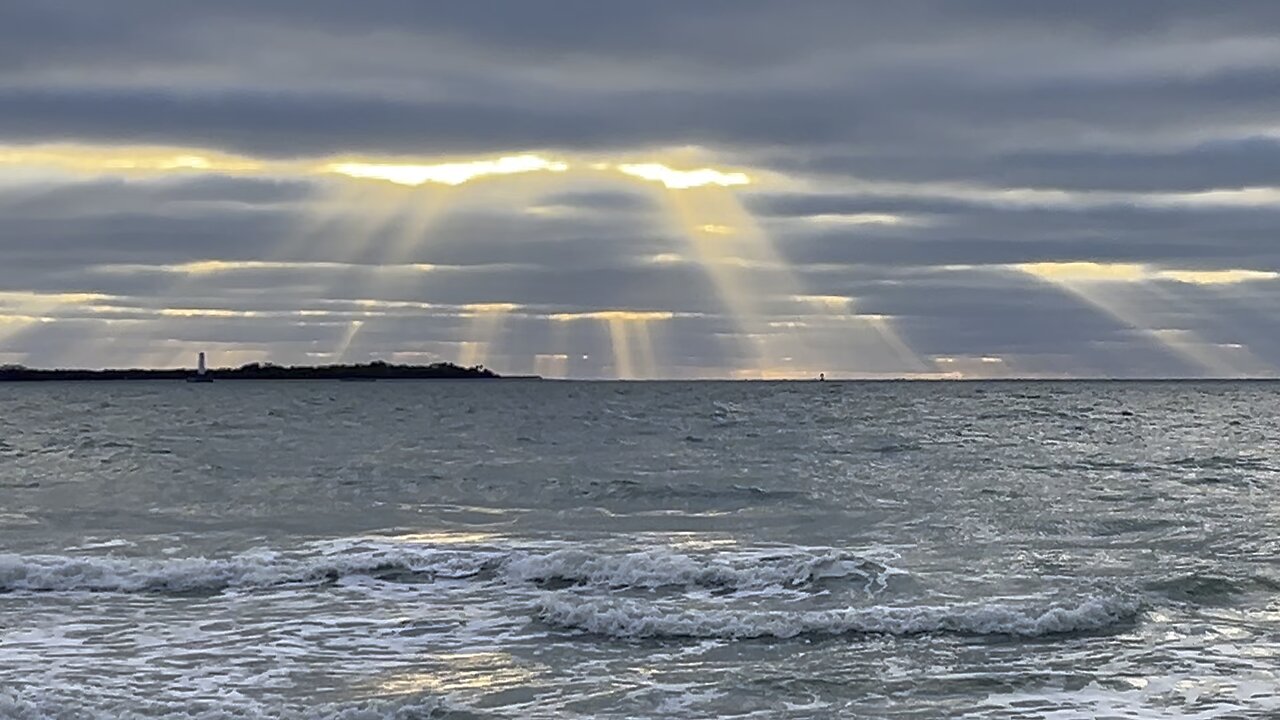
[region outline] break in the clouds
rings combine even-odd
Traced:
[[[0,9],[0,362],[45,366],[185,365],[201,349],[221,364],[382,360],[482,363],[501,371],[577,377],[1040,376],[1275,376],[1280,366],[1280,222],[1280,7],[1273,2],[937,0],[893,3],[728,1],[420,3],[408,0],[244,2],[9,0]]]

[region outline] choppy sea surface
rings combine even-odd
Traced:
[[[1197,718],[1280,717],[1280,383],[591,383],[504,382],[0,384],[0,718],[563,718],[734,717]]]

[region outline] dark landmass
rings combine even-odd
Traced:
[[[436,363],[429,365],[397,365],[376,361],[368,364],[312,366],[281,366],[270,364],[251,363],[237,368],[209,369],[203,379],[215,381],[234,380],[346,380],[367,381],[401,379],[503,379],[503,377],[481,366],[463,367],[449,363]],[[186,380],[197,378],[196,371],[188,369],[116,369],[94,370],[60,369],[33,369],[20,366],[0,366],[0,382],[35,381],[104,381],[127,380]]]

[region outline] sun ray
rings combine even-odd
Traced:
[[[561,379],[567,375],[568,354],[553,353],[551,354],[536,354],[534,358],[534,374],[544,378]]]
[[[878,315],[860,315],[859,319],[867,323],[876,333],[884,344],[889,347],[902,366],[913,372],[928,372],[929,368],[920,356],[908,346],[891,324],[889,317]]]
[[[581,177],[641,184],[663,201],[670,221],[688,245],[686,255],[701,264],[738,330],[734,335],[744,362],[761,375],[820,366],[830,361],[813,352],[830,324],[779,321],[779,308],[800,294],[801,283],[756,218],[743,205],[738,191],[770,179],[758,173],[707,165],[699,148],[669,150],[647,158],[555,157],[531,151],[473,158],[337,157],[290,160],[259,160],[206,153],[166,151],[147,154],[134,147],[117,156],[92,160],[101,169],[146,173],[181,171],[272,174],[311,177],[324,184],[291,236],[277,245],[274,255],[260,266],[221,266],[216,259],[195,262],[179,274],[186,285],[220,271],[236,269],[319,269],[350,272],[343,292],[358,298],[388,293],[388,282],[416,282],[421,276],[401,272],[414,259],[425,268],[430,258],[414,257],[431,242],[432,230],[444,214],[456,209],[481,183],[504,204],[527,189]],[[594,317],[608,329],[614,350],[614,373],[626,377],[656,377],[660,372],[653,339],[655,318],[626,317],[609,310]],[[510,311],[477,306],[465,308],[466,336],[458,345],[461,362],[480,365],[491,357],[494,344]],[[894,330],[888,317],[858,315],[848,306],[820,310],[840,322],[844,335],[875,337],[908,368],[923,366]],[[192,317],[253,317],[253,311],[178,306],[167,311]],[[340,357],[347,352],[365,324],[354,320],[341,341]],[[843,222],[885,224],[899,221],[891,216],[867,215],[838,219]],[[866,349],[854,341],[840,362],[857,367]],[[1169,279],[1212,282],[1201,277],[1183,274]],[[170,289],[170,296],[191,296],[180,286]],[[870,333],[848,332],[854,326],[866,326]],[[548,355],[570,357],[566,347]],[[65,164],[71,153],[53,158]]]
[[[42,321],[41,317],[10,315],[0,315],[0,344],[12,338],[31,328],[39,325]]]
[[[650,379],[656,375],[655,355],[649,326],[651,322],[671,320],[675,313],[660,311],[613,310],[556,313],[548,318],[561,327],[580,320],[595,320],[600,322],[608,332],[613,356],[614,375],[618,379]],[[563,336],[562,331],[554,330],[558,338]]]
[[[483,364],[487,350],[487,346],[475,341],[466,340],[458,343],[459,349],[457,364],[462,367],[475,367]]]
[[[352,320],[336,348],[333,353],[333,357],[339,362],[344,362],[356,338],[366,322],[362,320]]]
[[[566,163],[528,154],[487,159],[438,163],[336,161],[320,166],[317,170],[345,178],[320,203],[295,239],[292,255],[300,244],[313,245],[317,239],[338,237],[339,242],[327,250],[332,256],[348,260],[363,256],[368,260],[397,266],[414,257],[429,242],[431,228],[464,199],[462,185],[491,177],[545,172],[561,173],[569,168]],[[486,363],[503,318],[501,310],[474,308],[467,339],[460,343],[459,362],[468,366]],[[353,291],[360,295],[389,288],[385,274],[373,266],[357,277]]]
[[[632,327],[635,340],[637,355],[637,370],[641,379],[653,379],[657,377],[657,365],[652,334],[650,330],[650,321],[646,319],[641,319],[633,322]]]
[[[565,356],[561,368],[562,376],[568,376],[570,369],[570,355],[572,351],[569,335],[569,324],[565,322],[559,322],[549,318],[550,324],[552,357]]]
[[[695,258],[707,273],[723,302],[738,324],[746,344],[745,350],[757,370],[779,366],[782,357],[793,354],[802,341],[795,333],[769,330],[767,305],[769,301],[796,295],[797,283],[759,226],[732,192],[721,186],[666,190],[663,197],[682,236],[688,243]]]
[[[275,257],[281,259],[312,258],[320,251],[327,260],[348,261],[360,258],[372,261],[382,259],[395,234],[394,230],[408,203],[415,202],[416,192],[371,181],[333,184],[313,205],[313,209],[302,221],[296,232],[276,249]]]
[[[435,186],[418,190],[411,201],[406,201],[399,209],[399,230],[391,236],[383,257],[386,262],[403,262],[411,259],[414,252],[430,242],[430,230],[451,210],[456,207],[462,198],[462,188],[451,186]]]
[[[619,317],[604,320],[609,331],[613,353],[615,374],[618,379],[635,379],[634,361],[631,349],[629,327],[628,322]]]
[[[858,362],[865,359],[874,359],[868,358],[869,344],[886,350],[895,366],[909,373],[927,372],[931,369],[918,354],[909,347],[893,327],[888,316],[856,312],[854,298],[840,295],[801,295],[793,299],[811,308],[823,322],[819,323],[816,329],[828,328],[837,333],[846,341],[840,345],[849,355],[852,366],[845,365],[843,359],[835,359],[833,370],[858,372],[864,369]],[[823,358],[808,358],[806,367],[821,366]],[[791,320],[783,323],[807,327],[810,323],[803,320]],[[833,359],[827,358],[828,364]]]
[[[1233,318],[1209,311],[1202,306],[1190,302],[1185,297],[1158,283],[1147,283],[1142,287],[1164,306],[1197,319],[1199,325],[1213,327],[1216,335],[1229,337],[1229,342],[1213,342],[1198,336],[1192,336],[1183,351],[1196,357],[1202,365],[1216,365],[1227,368],[1228,373],[1241,376],[1276,375],[1277,368],[1254,353],[1247,345],[1248,334]],[[1215,293],[1221,282],[1192,282],[1179,280],[1180,283],[1198,285],[1208,284],[1215,286],[1207,289]],[[1248,279],[1272,279],[1256,276]]]
[[[512,303],[475,303],[463,307],[462,317],[469,319],[466,339],[460,343],[459,365],[466,367],[484,365],[489,361],[493,348],[509,314],[522,307]]]
[[[1242,345],[1227,347],[1207,341],[1192,329],[1181,327],[1169,327],[1164,316],[1170,311],[1160,293],[1155,291],[1145,275],[1135,275],[1131,269],[1126,268],[1115,273],[1109,270],[1099,275],[1092,272],[1082,278],[1078,275],[1031,273],[1058,286],[1125,325],[1146,335],[1175,356],[1209,376],[1220,377],[1235,377],[1253,374],[1258,367]]]

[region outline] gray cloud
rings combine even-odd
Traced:
[[[783,172],[805,189],[740,192],[789,268],[702,268],[651,194],[578,183],[527,197],[479,187],[401,253],[392,249],[404,219],[368,224],[349,216],[315,225],[331,184],[314,178],[204,176],[71,179],[0,172],[0,312],[17,313],[21,294],[96,293],[118,324],[103,326],[101,309],[28,300],[49,322],[0,330],[0,354],[42,363],[83,362],[89,347],[103,362],[161,361],[194,345],[241,346],[297,362],[331,350],[366,316],[348,351],[361,358],[410,351],[450,358],[477,329],[456,308],[469,303],[518,303],[489,352],[497,365],[528,372],[536,354],[571,354],[573,372],[600,377],[616,372],[607,320],[579,320],[559,328],[540,315],[626,308],[680,313],[649,328],[656,354],[671,373],[718,373],[751,362],[752,333],[775,333],[782,346],[813,346],[803,362],[846,371],[890,372],[907,362],[864,321],[809,317],[826,329],[802,341],[783,329],[797,303],[769,292],[848,296],[859,312],[886,317],[925,370],[939,357],[1001,357],[1017,373],[1154,375],[1209,373],[1203,354],[1230,356],[1240,343],[1268,363],[1280,366],[1275,281],[1205,287],[1162,281],[1131,289],[1120,312],[1002,266],[1030,262],[1120,262],[1199,270],[1280,270],[1275,203],[1168,195],[1280,185],[1275,115],[1280,111],[1280,5],[1259,0],[1030,3],[1014,0],[789,3],[761,0],[611,4],[576,0],[428,3],[406,0],[253,2],[11,0],[0,7],[0,143],[93,143],[191,146],[275,158],[371,153],[645,152],[697,144],[729,164]],[[208,260],[277,262],[192,276],[161,267]],[[813,216],[856,213],[903,215],[903,224],[823,224]],[[220,309],[256,315],[176,318],[155,315],[165,307]],[[746,318],[724,286],[755,299],[769,318]],[[359,316],[361,299],[400,302],[400,308]],[[432,273],[373,267],[391,261],[438,265]],[[1198,362],[1186,337],[1205,346]]]
[[[1273,138],[1247,137],[1239,139],[1213,140],[1180,148],[1132,151],[1120,150],[1042,150],[1028,149],[987,154],[965,154],[963,147],[936,154],[882,154],[872,150],[862,155],[819,154],[809,158],[782,155],[770,163],[782,170],[856,176],[867,179],[901,182],[976,182],[992,186],[1085,191],[1152,192],[1189,192],[1280,185],[1280,142]]]
[[[838,3],[649,3],[626,9],[582,3],[482,3],[456,8],[407,3],[208,4],[133,2],[110,7],[17,2],[1,20],[13,72],[0,94],[9,139],[85,137],[116,141],[213,142],[224,147],[283,155],[353,149],[428,152],[550,146],[591,148],[693,143],[735,147],[790,145],[791,152],[928,148],[931,153],[964,144],[1026,151],[1105,140],[1198,136],[1213,126],[1267,125],[1277,108],[1276,54],[1264,41],[1279,23],[1275,9],[1261,3],[1233,4],[1234,12],[1208,12],[1194,4],[1147,2],[1119,12],[1095,4],[1073,4],[1069,18],[1010,2],[986,4],[908,3],[901,7]]]

